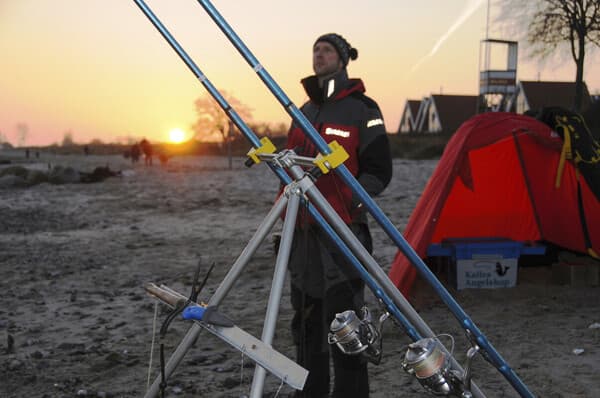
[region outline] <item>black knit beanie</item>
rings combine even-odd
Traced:
[[[319,42],[327,42],[331,44],[335,48],[343,63],[344,67],[347,66],[350,59],[353,60],[357,59],[358,55],[358,51],[349,44],[341,35],[334,33],[330,33],[320,36],[314,43],[313,47]]]

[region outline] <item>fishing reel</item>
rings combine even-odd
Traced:
[[[335,318],[330,325],[330,331],[328,334],[328,343],[331,345],[336,344],[343,353],[349,355],[363,355],[372,363],[377,364],[380,362],[382,353],[381,346],[381,329],[384,321],[389,317],[389,313],[384,312],[379,319],[377,325],[373,323],[371,315],[366,305],[360,310],[361,314],[360,318],[353,310],[349,310],[336,314]]]
[[[464,372],[460,372],[451,368],[451,354],[447,352],[437,338],[424,338],[409,345],[404,359],[402,363],[403,369],[408,373],[416,377],[420,384],[429,392],[438,396],[453,396],[463,398],[472,398],[471,387],[471,368],[472,360],[479,349],[478,345],[474,345],[467,351],[467,361]]]

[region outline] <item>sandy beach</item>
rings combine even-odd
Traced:
[[[174,157],[167,166],[145,167],[118,156],[53,155],[44,153],[26,161],[21,153],[9,155],[0,151],[0,156],[31,169],[45,170],[49,165],[61,165],[88,172],[101,165],[121,174],[96,183],[53,184],[43,183],[27,187],[2,186],[0,190],[0,397],[142,397],[146,391],[154,327],[159,327],[169,310],[145,293],[143,286],[148,282],[163,283],[187,296],[199,260],[205,270],[214,262],[215,268],[199,298],[207,302],[272,205],[280,182],[264,163],[247,169],[242,158],[234,158],[233,170],[228,170],[226,158]],[[537,397],[600,397],[600,290],[598,286],[577,287],[552,283],[549,267],[520,268],[517,288],[448,290]],[[167,397],[244,397],[250,393],[254,364],[214,336],[204,332],[168,381]],[[219,308],[241,327],[258,338],[261,334],[275,261],[272,243],[265,241]],[[417,397],[428,396],[417,381],[399,367],[410,338],[390,320],[384,326],[383,359],[379,366],[370,365],[371,397]],[[394,180],[377,202],[401,232],[437,161],[394,160]],[[427,285],[419,282],[411,302],[434,331],[454,335],[456,358],[463,364],[468,344],[457,320]],[[496,369],[479,356],[474,361],[473,380],[490,397],[515,397],[519,396]],[[292,314],[286,282],[273,347],[293,359],[294,353],[289,328]],[[374,256],[387,272],[397,251],[382,231],[371,222],[375,247]],[[165,351],[169,356],[191,324],[179,318],[172,322],[165,340]],[[293,391],[269,374],[265,384],[265,397],[288,396]],[[153,348],[152,381],[159,369],[157,337]],[[376,301],[369,292],[371,310],[379,311]]]

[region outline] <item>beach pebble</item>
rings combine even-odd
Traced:
[[[23,366],[23,362],[17,359],[14,359],[10,361],[8,365],[8,370],[10,371],[17,370]]]
[[[240,385],[240,378],[238,377],[227,377],[222,383],[223,387],[227,389],[231,389],[236,387]]]
[[[600,329],[600,324],[599,322],[595,322],[591,324],[587,327],[590,329]]]
[[[178,395],[183,393],[183,389],[181,387],[177,386],[173,386],[172,389],[171,389],[174,394]]]
[[[83,389],[81,389],[77,391],[76,395],[79,396],[87,396],[88,394],[87,390]]]
[[[11,334],[7,334],[6,352],[9,353],[13,352],[14,348],[14,338]]]
[[[121,171],[121,175],[124,177],[131,177],[136,175],[136,172],[134,170],[126,169],[128,170],[123,170]]]
[[[576,348],[572,350],[572,353],[575,355],[580,355],[584,353],[584,349],[580,348]]]
[[[31,355],[32,358],[37,359],[42,359],[49,356],[48,352],[41,350],[35,350]]]

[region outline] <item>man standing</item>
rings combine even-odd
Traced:
[[[298,395],[305,397],[328,397],[330,380],[329,371],[330,350],[334,366],[334,382],[333,397],[369,397],[367,362],[364,357],[344,355],[337,346],[329,346],[326,339],[330,324],[336,313],[351,309],[358,313],[364,302],[364,283],[357,272],[309,216],[301,214],[294,236],[289,265],[291,280],[291,301],[295,312],[292,324],[292,332],[297,349],[297,361],[310,372],[304,390]],[[319,37],[313,45],[313,68],[315,75],[303,79],[302,83],[310,99],[300,109],[326,142],[336,141],[343,146],[350,158],[343,163],[370,195],[377,195],[388,185],[392,174],[392,162],[382,115],[376,102],[364,94],[365,89],[361,80],[348,78],[346,67],[349,61],[357,59],[358,53],[341,35],[330,33]],[[369,252],[373,249],[365,211],[342,180],[333,172],[322,176],[316,182],[316,186]],[[304,156],[316,156],[318,151],[297,125],[293,124],[289,132],[287,147]]]

